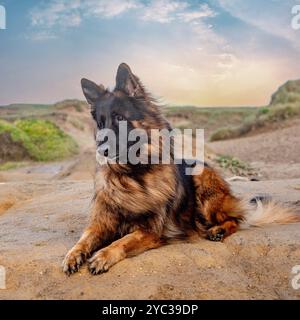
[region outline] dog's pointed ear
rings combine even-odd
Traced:
[[[93,82],[87,79],[84,78],[81,80],[81,84],[83,92],[87,101],[92,107],[95,106],[96,102],[104,95],[106,91],[103,85],[100,85],[100,86]]]
[[[139,80],[132,72],[130,68],[127,64],[123,63],[118,67],[118,69],[116,79],[116,86],[115,90],[119,90],[132,97],[141,97],[145,96],[145,91],[142,84],[141,84]]]

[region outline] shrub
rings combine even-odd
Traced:
[[[19,120],[14,123],[10,123],[2,120],[0,120],[0,133],[6,133],[10,134],[12,141],[16,142],[26,150],[31,159],[39,161],[47,161],[61,159],[70,156],[78,152],[78,147],[75,141],[70,136],[65,133],[53,123],[45,120],[29,119],[25,120]]]
[[[211,135],[210,140],[211,142],[216,141],[229,139],[234,137],[238,135],[238,131],[237,128],[233,128],[225,127],[217,130]]]

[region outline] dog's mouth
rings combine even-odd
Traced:
[[[97,148],[96,154],[96,158],[97,162],[101,164],[110,163],[117,163],[119,159],[119,155],[117,154],[110,154],[109,150],[105,149],[107,150],[99,151]]]

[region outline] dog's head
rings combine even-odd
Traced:
[[[120,154],[127,156],[130,149],[140,138],[139,136],[135,141],[129,134],[137,129],[149,133],[151,129],[169,129],[169,124],[162,116],[159,110],[137,77],[131,71],[128,65],[122,63],[119,67],[117,72],[115,89],[112,91],[107,90],[103,85],[99,85],[87,79],[82,79],[81,83],[84,95],[91,107],[91,113],[95,122],[96,132],[97,158],[100,163],[105,158],[116,160],[120,159]],[[149,139],[146,143],[150,144]],[[111,137],[112,133],[115,137]]]

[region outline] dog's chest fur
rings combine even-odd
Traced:
[[[176,167],[172,165],[160,165],[153,168],[138,176],[126,174],[121,174],[112,170],[108,167],[104,166],[99,169],[96,175],[95,184],[97,201],[102,201],[112,214],[117,215],[124,233],[128,232],[128,229],[133,230],[137,227],[145,227],[162,232],[167,220],[173,220],[173,216],[179,205],[179,203],[183,196],[184,191],[177,175]]]

